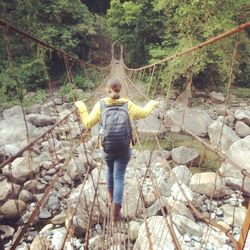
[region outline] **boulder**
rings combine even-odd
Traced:
[[[26,108],[25,109],[25,113],[28,114],[39,114],[41,113],[41,109],[42,105],[40,104],[35,104],[30,106]]]
[[[13,118],[15,116],[20,118],[23,119],[23,115],[22,108],[21,106],[14,106],[14,107],[7,109],[3,111],[3,117],[5,120],[11,118]]]
[[[20,200],[21,200],[26,203],[31,202],[34,198],[33,194],[30,192],[26,190],[22,190],[19,195],[18,198]]]
[[[22,215],[22,214],[26,209],[26,205],[23,201],[19,200],[7,200],[0,208],[0,212],[3,216],[4,218],[8,220],[8,219],[13,220],[19,219]]]
[[[237,121],[235,125],[235,131],[238,136],[242,138],[246,137],[246,136],[250,135],[250,127],[248,125],[241,121]]]
[[[9,177],[9,179],[21,184],[25,182],[28,178],[32,176],[33,174],[38,172],[39,168],[38,164],[37,164],[31,159],[30,159],[26,156],[24,157],[20,157],[15,159],[12,163],[10,167],[9,166],[5,166],[2,170],[2,171],[4,175]]]
[[[213,121],[206,111],[193,109],[179,110],[172,109],[167,112],[167,115],[166,120],[168,120],[168,116],[174,119],[190,131],[197,135],[202,137],[206,137],[208,133],[208,128],[212,123]],[[174,123],[172,122],[171,122],[173,127]],[[177,126],[179,125],[174,125]]]
[[[0,145],[5,145],[10,144],[14,145],[18,147],[22,147],[22,146],[27,144],[26,126],[24,120],[18,116],[13,116],[15,117],[9,118],[10,119],[0,121]],[[27,125],[29,136],[30,140],[31,139],[38,136],[39,132],[36,127],[31,124],[27,121]]]
[[[15,231],[16,230],[8,225],[0,225],[0,240],[4,240],[8,238],[13,236]]]
[[[10,183],[7,179],[3,179],[5,180],[0,181],[0,204],[6,201],[6,200],[10,195],[12,192],[12,183]]]
[[[33,193],[41,193],[45,191],[46,185],[41,183],[41,182],[38,181],[34,179],[33,180],[29,180],[24,183],[23,187],[24,189]]]
[[[209,126],[208,130],[210,141],[213,144],[217,147],[219,147],[222,151],[226,151],[232,144],[234,142],[240,139],[232,129],[226,125],[221,122],[222,121],[217,120]]]
[[[56,114],[56,108],[54,103],[52,102],[54,101],[50,101],[42,105],[41,110],[41,114],[51,116],[55,116]]]
[[[227,151],[227,156],[232,160],[243,168],[250,172],[250,135],[246,137],[233,143]],[[226,160],[225,161],[219,170],[227,185],[233,188],[241,189],[241,188],[243,184],[243,189],[242,191],[249,194],[250,196],[250,182],[249,178],[245,178],[244,183],[243,182],[243,176],[240,171]]]
[[[3,154],[6,156],[11,156],[15,155],[20,151],[20,147],[18,147],[15,145],[8,144],[4,146],[3,147]]]
[[[171,196],[173,200],[180,201],[184,203],[186,203],[188,201],[193,201],[193,192],[190,190],[191,189],[184,184],[182,183],[174,183],[174,184],[171,188]]]
[[[123,216],[130,218],[132,218],[137,215],[142,213],[142,202],[141,195],[140,191],[138,187],[138,180],[134,177],[130,178],[126,178],[125,183],[124,193],[122,206],[123,208],[122,212]]]
[[[164,196],[162,196],[154,202],[151,206],[146,209],[146,213],[147,217],[149,217],[154,216],[159,214],[157,213],[161,213],[161,209],[164,209],[166,206],[168,202],[168,198]]]
[[[72,218],[76,204],[78,204],[75,215],[74,214],[73,227],[77,235],[80,234],[80,235],[88,228],[89,218],[91,225],[89,226],[102,222],[104,217],[108,216],[107,198],[108,194],[106,188],[103,186],[96,190],[96,196],[95,193],[95,189],[97,185],[97,182],[106,182],[105,173],[104,169],[102,169],[99,177],[99,171],[101,171],[97,168],[92,171],[91,175],[84,185],[83,184],[79,185],[76,189],[72,191],[67,201],[68,208],[67,213],[67,222]],[[93,205],[93,210],[91,218],[89,216],[89,211]]]
[[[197,151],[194,149],[183,146],[179,146],[181,147],[174,148],[171,152],[172,155],[172,159],[179,164],[187,165],[191,165],[191,166],[195,164],[198,159],[199,155]]]
[[[225,204],[220,207],[220,209],[223,211],[224,215],[223,221],[228,225],[234,225],[234,227],[238,227],[241,228],[243,224],[245,217],[246,217],[247,209],[243,207],[236,207],[229,204]]]
[[[56,117],[51,117],[46,115],[36,114],[28,114],[27,116],[26,114],[26,119],[33,125],[37,127],[42,127],[50,125],[54,125],[56,123],[57,119]]]
[[[214,92],[210,92],[209,95],[211,102],[216,104],[220,104],[224,102],[225,100],[225,98],[222,93],[213,91]]]
[[[61,212],[61,213],[55,216],[51,219],[51,223],[55,225],[64,224],[66,219],[66,214],[65,212]]]
[[[247,109],[237,109],[235,112],[235,116],[237,120],[242,121],[248,125],[250,126],[250,110],[249,108]]]
[[[142,223],[136,221],[132,221],[130,222],[129,223],[129,238],[131,241],[135,241],[137,239],[140,227]]]
[[[32,242],[30,246],[30,250],[39,250],[50,249],[48,248],[52,245],[51,244],[50,240],[46,238],[42,235],[41,236],[40,234],[36,236]]]
[[[213,172],[207,172],[203,173],[197,173],[193,175],[190,183],[189,186],[193,192],[197,192],[198,193],[207,195],[209,197],[217,198],[221,198],[225,196],[226,194],[226,187],[221,177],[215,173]]]
[[[176,214],[178,214],[186,217],[189,218],[189,219],[194,221],[193,215],[192,214],[190,210],[183,202],[174,200],[173,197],[169,197],[168,200],[167,204],[170,209],[171,209],[171,213]]]
[[[192,172],[184,165],[181,165],[174,167],[172,170],[171,174],[174,174],[179,182],[180,182],[188,186],[190,181],[192,177]]]
[[[66,171],[68,176],[74,181],[76,181],[80,179],[86,172],[86,167],[85,167],[87,163],[86,157],[83,156],[83,154],[80,154],[78,158],[74,159],[71,159],[69,163]]]
[[[139,230],[138,237],[133,248],[139,250],[151,249],[149,248],[155,249],[174,250],[175,246],[172,241],[171,234],[168,228],[166,220],[168,220],[169,225],[170,224],[169,217],[155,216],[147,219],[147,226],[144,222]],[[174,230],[177,236],[179,242],[182,242],[183,240],[178,232],[178,231],[174,225],[173,226]],[[150,239],[148,235],[148,234],[150,234]],[[150,247],[150,244],[152,244],[152,247]]]
[[[162,121],[158,119],[159,115],[159,110],[160,109],[156,108],[146,118],[136,121],[136,126],[140,134],[148,134],[155,135],[160,134],[164,135],[166,133],[166,129]],[[161,107],[161,102],[160,105]],[[142,104],[141,106],[143,106]]]
[[[172,217],[172,220],[175,225],[182,234],[189,233],[193,236],[201,237],[202,235],[202,230],[203,228],[192,220],[184,216],[178,214],[174,214]]]

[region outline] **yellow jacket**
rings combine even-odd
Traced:
[[[157,106],[158,102],[153,100],[149,101],[144,107],[141,107],[135,104],[130,100],[127,98],[122,98],[115,100],[109,97],[107,97],[100,100],[103,101],[108,105],[113,105],[128,102],[128,110],[129,116],[131,121],[144,118],[150,114],[153,109]],[[96,125],[100,120],[101,115],[101,111],[100,102],[97,102],[90,113],[89,113],[85,104],[81,101],[76,101],[75,104],[78,110],[80,117],[86,128],[90,128]]]

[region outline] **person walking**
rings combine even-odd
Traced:
[[[127,98],[120,98],[121,84],[120,79],[116,78],[114,79],[110,79],[107,83],[106,89],[108,96],[102,99],[95,104],[91,112],[89,113],[84,102],[80,101],[75,102],[80,117],[86,128],[89,129],[94,126],[99,122],[99,138],[101,146],[103,150],[103,157],[107,165],[106,176],[109,199],[112,204],[112,220],[115,222],[121,220],[121,213],[120,213],[123,196],[125,171],[131,157],[131,147],[133,143],[132,129],[131,122],[134,120],[141,119],[147,117],[158,104],[158,101],[150,100],[143,108],[137,105]]]

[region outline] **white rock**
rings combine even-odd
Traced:
[[[172,171],[172,172],[176,177],[178,181],[188,186],[190,181],[192,177],[192,172],[184,165],[180,165],[178,166],[173,168]]]
[[[147,220],[147,226],[149,231],[151,243],[152,243],[152,247],[154,250],[158,249],[165,250],[174,250],[175,248],[174,243],[173,245],[171,235],[167,226],[167,219],[169,224],[170,222],[168,217],[156,216],[155,216],[148,219]],[[145,223],[143,223],[139,231],[138,237],[135,243],[134,248],[134,249],[139,250],[141,250],[150,249],[150,245],[149,240],[147,236],[147,233]],[[184,247],[185,243],[182,237],[178,232],[178,230],[173,225],[175,233],[179,242],[180,242]]]
[[[249,108],[247,109],[238,109],[235,111],[235,115],[236,119],[242,121],[248,125],[250,126],[250,110]]]
[[[171,191],[171,196],[174,200],[183,202],[184,203],[188,201],[192,201],[193,199],[193,192],[190,190],[191,189],[184,184],[182,183],[176,183],[172,186]]]
[[[208,131],[208,127],[212,124],[213,120],[212,119],[208,114],[207,112],[201,110],[191,109],[188,109],[184,110],[168,110],[167,115],[173,118],[179,123],[195,134],[202,137],[207,136]]]
[[[234,142],[240,139],[231,128],[221,122],[222,121],[217,120],[209,126],[208,131],[210,142],[221,149],[222,151],[226,151]]]
[[[193,175],[191,181],[189,185],[192,191],[203,194],[207,195],[209,197],[220,198],[225,196],[226,192],[226,187],[223,182],[221,177],[215,173],[213,172],[206,172],[204,173],[197,173]]]
[[[238,227],[241,228],[245,218],[247,210],[243,207],[235,207],[229,204],[225,204],[220,207],[220,208],[224,213],[224,217],[223,221],[228,225],[233,225]]]
[[[233,143],[227,152],[228,157],[244,169],[246,169],[249,173],[250,171],[250,161],[247,159],[250,159],[250,135],[242,139],[237,141]],[[236,188],[240,189],[243,183],[243,175],[242,175],[240,170],[239,170],[231,164],[226,161],[224,162],[219,170],[225,181],[227,185],[231,186],[232,188]],[[243,189],[242,191],[247,193],[250,194],[250,182],[249,178],[245,178],[244,182]]]
[[[199,156],[198,152],[194,149],[183,146],[179,146],[181,147],[174,148],[171,152],[173,160],[179,164],[187,165],[191,165],[193,164],[196,159],[197,161],[198,156]]]
[[[26,181],[26,179],[32,175],[33,173],[37,173],[39,169],[39,165],[35,163],[32,159],[30,159],[27,157],[20,157],[18,158],[17,158],[11,163],[11,167],[7,166],[5,166],[2,170],[4,175],[8,176],[9,178],[18,183],[22,183],[21,184]]]
[[[243,138],[249,135],[250,135],[250,127],[243,122],[241,121],[237,121],[235,125],[235,129],[236,133],[239,137]]]

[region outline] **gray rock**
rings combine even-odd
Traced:
[[[202,232],[203,228],[192,220],[188,219],[188,218],[181,215],[175,214],[172,217],[173,222],[176,226],[181,233],[182,231],[182,234],[190,233],[192,235],[192,239],[195,236],[199,238],[202,236]],[[197,242],[199,242],[198,240]]]
[[[213,92],[215,91],[211,92],[210,91],[209,96],[211,101],[216,104],[220,104],[224,102],[225,100],[225,99],[222,93],[218,92]]]
[[[129,237],[131,241],[135,241],[137,239],[140,227],[142,223],[141,223],[137,221],[133,221],[129,222]]]
[[[27,140],[26,126],[24,120],[18,116],[14,116],[14,117],[4,120],[0,121],[0,145],[5,145],[10,144],[14,145],[18,147],[22,147],[28,143]],[[28,122],[27,121],[27,125],[29,136],[30,140],[31,139],[38,136],[40,132],[37,128]]]
[[[169,218],[165,218],[165,219],[161,216],[155,216],[147,219],[147,227],[150,233],[150,239],[154,250],[155,249],[163,249],[174,250],[175,248],[174,244],[172,243],[172,239],[168,228],[165,220]],[[149,240],[147,236],[147,232],[146,228],[145,223],[143,223],[139,230],[138,237],[135,243],[134,248],[139,250],[146,249],[150,249],[150,244]],[[180,242],[181,238],[178,232],[174,226],[175,233],[177,234],[177,237]]]
[[[64,224],[66,219],[66,214],[65,212],[61,212],[61,213],[55,216],[51,219],[51,223],[56,225],[60,224]]]
[[[8,238],[13,236],[15,231],[16,230],[8,225],[0,225],[0,233],[1,231],[0,238],[2,240],[4,240]]]
[[[188,186],[190,181],[192,177],[192,172],[184,165],[180,165],[176,167],[175,166],[172,170],[172,173],[176,176],[177,180],[184,184]]]
[[[46,238],[39,234],[39,235],[36,236],[32,242],[30,246],[30,250],[39,250],[48,249],[51,244],[50,240]]]
[[[30,192],[26,190],[22,190],[19,195],[18,198],[20,200],[21,200],[26,203],[31,202],[34,198],[33,194]]]
[[[33,125],[37,127],[42,127],[50,125],[54,125],[56,123],[57,119],[56,117],[51,117],[46,115],[36,114],[30,114],[26,116],[26,119]]]
[[[47,205],[48,209],[54,211],[59,210],[60,206],[59,199],[58,200],[57,196],[51,195],[49,198]]]
[[[30,180],[24,183],[24,189],[32,192],[33,193],[40,193],[44,192],[44,191],[46,187],[45,185],[40,183],[39,181],[35,180]]]
[[[107,197],[107,190],[103,186],[97,190],[96,196],[92,195],[95,193],[95,188],[97,185],[97,181],[102,182],[106,181],[104,169],[101,169],[100,178],[99,177],[99,169],[95,168],[91,173],[92,177],[88,179],[83,188],[83,184],[79,185],[76,189],[72,191],[67,201],[68,208],[67,213],[67,221],[70,220],[73,215],[74,210],[76,205],[75,204],[79,201],[79,204],[76,210],[75,216],[73,222],[73,227],[75,230],[76,234],[80,234],[84,232],[88,228],[89,214],[88,215],[89,208],[93,206],[93,210],[91,218],[91,226],[101,222],[104,216],[108,216]],[[79,199],[80,194],[81,195],[80,200]],[[98,196],[98,201],[97,199]]]
[[[163,210],[168,203],[168,199],[166,197],[162,196],[154,202],[155,203],[150,206],[150,207],[146,209],[146,213],[147,217],[149,217],[153,216],[158,215],[159,211],[160,213],[162,208]]]
[[[189,185],[192,191],[207,195],[208,197],[221,198],[225,196],[226,194],[226,187],[223,182],[221,177],[215,173],[213,172],[208,172],[204,173],[197,173],[193,175],[191,181]]]
[[[250,135],[242,139],[237,141],[233,143],[227,152],[228,157],[231,159],[243,168],[250,172],[250,161],[246,159],[250,159]],[[237,168],[232,165],[226,161],[224,162],[219,170],[227,185],[233,188],[241,189],[241,188],[243,184],[243,192],[250,194],[250,182],[249,178],[245,178],[244,183],[243,182],[243,175],[242,175],[240,170],[236,169]]]
[[[183,202],[178,201],[174,200],[171,196],[168,200],[168,204],[167,202],[169,208],[171,209],[171,213],[175,213],[186,217],[189,218],[189,219],[194,221],[194,220],[193,216],[191,212]]]
[[[172,157],[173,160],[179,164],[188,165],[192,165],[197,160],[199,155],[197,151],[191,148],[185,147],[186,146],[181,146],[176,148],[171,151]]]
[[[17,154],[20,150],[20,148],[15,145],[12,145],[8,144],[4,146],[3,149],[4,155],[8,156],[12,156]]]
[[[191,189],[184,184],[182,183],[175,183],[171,188],[171,196],[174,200],[184,202],[182,203],[186,203],[188,201],[193,201],[193,192],[190,190]]]
[[[15,220],[21,217],[22,213],[26,210],[26,205],[23,201],[19,200],[7,200],[0,208],[0,212],[3,216],[6,219]]]
[[[56,114],[56,109],[54,103],[51,101],[48,102],[42,105],[41,110],[41,114],[51,116],[55,116]]]
[[[52,217],[51,211],[50,213],[46,208],[42,208],[40,211],[39,218],[42,219],[48,219]]]
[[[234,142],[240,139],[231,128],[221,122],[221,121],[218,120],[209,126],[208,130],[210,141],[213,144],[217,147],[219,147],[222,151],[226,151]]]
[[[23,114],[21,106],[14,106],[14,107],[7,109],[3,111],[3,117],[5,120],[13,117],[14,116],[18,116],[18,117],[23,119]]]
[[[237,120],[242,121],[248,125],[250,126],[250,110],[249,108],[247,109],[237,109],[235,112],[235,116]]]
[[[188,109],[184,110],[171,110],[167,112],[167,115],[171,117],[190,131],[199,136],[203,137],[207,136],[208,132],[208,127],[211,125],[213,121],[207,112],[201,110],[191,109]],[[173,121],[169,123],[173,126]]]
[[[250,135],[250,127],[243,122],[241,121],[237,121],[235,125],[235,129],[236,133],[239,137],[243,138],[249,135]]]
[[[10,183],[7,179],[3,179],[5,180],[0,181],[0,187],[1,185],[0,192],[0,203],[1,203],[5,202],[10,195],[12,191],[12,183]]]
[[[28,177],[32,176],[32,174],[37,173],[39,169],[39,167],[33,160],[28,158],[29,157],[20,157],[18,158],[17,158],[12,162],[11,167],[7,166],[5,166],[2,170],[3,174],[8,177],[12,180],[16,182],[21,184],[26,181]]]
[[[233,225],[240,228],[242,227],[244,220],[246,215],[247,209],[243,207],[235,207],[229,204],[226,204],[222,206],[219,208],[223,211],[224,215],[223,221],[228,225]]]
[[[25,113],[28,114],[37,114],[41,113],[41,106],[43,105],[39,104],[35,104],[26,108],[25,109]]]

